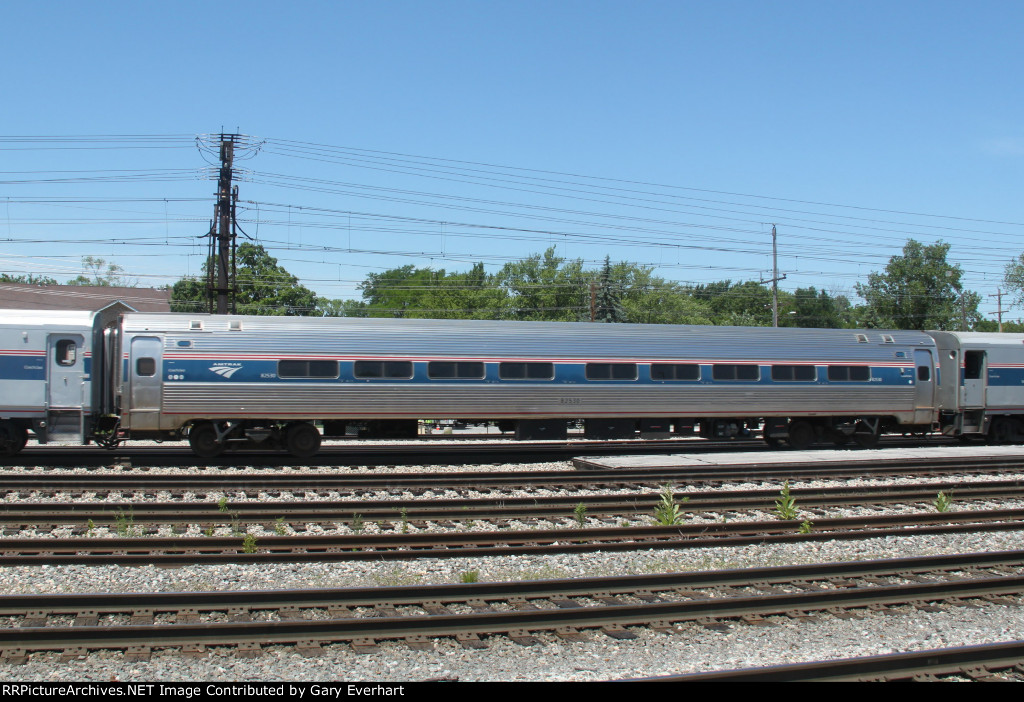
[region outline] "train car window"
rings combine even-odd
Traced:
[[[712,367],[712,376],[714,380],[757,381],[760,377],[760,370],[759,366],[751,364],[714,364]]]
[[[964,378],[974,380],[980,379],[984,365],[985,351],[964,351]]]
[[[552,363],[540,362],[503,362],[499,364],[499,378],[503,380],[554,380],[554,366]]]
[[[76,361],[76,343],[72,340],[59,340],[55,347],[55,359],[57,364],[61,366],[73,366]]]
[[[679,381],[700,379],[700,366],[697,364],[674,364],[661,363],[657,364],[651,364],[650,373],[652,380],[675,380]]]
[[[480,362],[472,362],[462,361],[458,362],[446,361],[432,361],[428,363],[428,377],[432,379],[484,379],[484,363]]]
[[[154,358],[146,357],[137,358],[136,365],[136,375],[142,377],[150,377],[156,375],[156,363]]]
[[[409,379],[413,377],[413,363],[408,361],[356,361],[354,365],[354,377],[359,378]]]
[[[585,376],[587,380],[637,380],[638,376],[637,364],[629,363],[588,363],[585,367]]]
[[[831,365],[828,368],[828,381],[853,381],[866,382],[870,380],[871,372],[870,368],[863,366],[853,366]]]
[[[337,378],[339,374],[337,361],[315,360],[280,360],[278,364],[278,378]]]
[[[773,365],[771,368],[771,380],[778,381],[813,382],[817,380],[817,371],[814,366],[798,365]]]
[[[927,366],[917,366],[917,379],[920,381],[930,381],[930,368]]]

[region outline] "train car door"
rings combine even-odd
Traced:
[[[162,340],[157,337],[136,336],[131,339],[128,374],[129,378],[129,428],[134,431],[158,430],[162,395],[161,389],[162,369]]]
[[[931,351],[922,349],[914,349],[915,371],[915,424],[930,424],[936,421],[934,396],[935,388],[935,382],[934,378],[935,366]]]
[[[985,407],[987,379],[987,356],[985,351],[979,350],[963,350],[964,359],[963,382],[961,393],[961,408],[978,408]]]
[[[49,410],[82,410],[85,395],[83,387],[85,380],[84,335],[76,334],[50,334],[48,338],[47,367],[48,388],[47,393]]]

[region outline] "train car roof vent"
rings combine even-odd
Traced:
[[[229,330],[234,331],[242,331],[242,320],[229,320]]]
[[[856,334],[856,339],[858,343],[866,343],[868,342],[868,338],[866,334]]]
[[[189,330],[202,330],[203,326],[202,321],[198,320],[191,320],[189,324]]]
[[[894,344],[894,336],[887,334],[882,334],[881,337],[883,343],[890,344]]]

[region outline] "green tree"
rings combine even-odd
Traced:
[[[246,242],[238,246],[236,253],[236,282],[238,291],[236,297],[236,312],[240,314],[304,316],[315,314],[317,310],[317,298],[315,294],[300,284],[297,278],[281,266],[262,246]],[[208,308],[205,275],[202,279],[191,277],[182,278],[172,286],[171,311],[204,311]],[[208,260],[203,269],[208,272],[215,262]]]
[[[137,281],[126,276],[123,268],[115,263],[108,263],[103,259],[85,255],[82,260],[83,273],[73,279],[68,281],[67,285],[77,286],[126,287],[133,287],[137,286]]]
[[[610,257],[607,255],[597,281],[597,286],[594,296],[594,321],[601,322],[625,322],[629,320],[621,302],[622,292],[620,285],[613,275]]]
[[[55,285],[59,284],[56,280],[47,276],[37,276],[33,274],[12,275],[5,273],[0,273],[0,283],[12,283],[42,285]]]
[[[712,317],[710,306],[705,301],[697,300],[685,286],[675,282],[670,282],[653,275],[653,268],[620,261],[612,266],[612,279],[616,281],[621,294],[620,301],[628,320],[635,323],[680,324],[709,325]]]
[[[700,284],[690,289],[694,298],[707,304],[711,312],[712,323],[717,325],[740,326],[772,326],[772,290],[759,282],[752,281],[744,281],[734,284],[729,280],[705,284]],[[780,290],[779,297],[779,306],[782,310],[789,302],[790,294]]]
[[[589,319],[589,283],[593,276],[586,273],[580,260],[568,261],[555,255],[555,250],[553,246],[540,255],[534,254],[522,260],[505,264],[496,276],[496,282],[507,294],[509,307],[508,316],[513,319],[527,320],[574,321]]]
[[[1004,283],[1007,287],[1012,295],[1014,304],[1020,305],[1024,305],[1024,252],[1016,258],[1010,261],[1005,268],[1004,279]]]
[[[368,317],[366,302],[355,300],[329,299],[317,297],[317,303],[316,316],[333,317]]]
[[[818,291],[814,286],[807,288],[799,288],[793,293],[784,313],[780,309],[779,325],[810,328],[843,328],[848,326],[850,320],[849,311],[851,306],[849,300],[843,296],[831,296],[825,290]]]
[[[883,273],[870,273],[867,284],[856,284],[856,291],[866,302],[862,322],[865,326],[875,328],[954,330],[973,327],[981,318],[977,308],[981,298],[978,294],[961,288],[962,268],[946,261],[950,245],[940,242],[926,246],[910,238],[904,246],[902,255],[892,257]]]

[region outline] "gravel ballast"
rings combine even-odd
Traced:
[[[619,679],[870,655],[1024,639],[1024,606],[975,602],[973,606],[943,605],[938,613],[900,606],[886,613],[863,611],[850,620],[824,613],[807,620],[771,617],[769,627],[732,622],[728,631],[709,629],[695,623],[684,623],[669,635],[636,626],[636,640],[616,640],[591,630],[586,642],[566,642],[550,633],[540,632],[538,646],[522,646],[503,636],[486,637],[487,649],[465,650],[453,639],[436,639],[431,650],[414,650],[399,642],[381,642],[377,653],[359,654],[346,644],[326,645],[321,656],[306,659],[289,646],[266,647],[261,657],[239,658],[231,647],[214,647],[202,658],[185,658],[175,649],[154,651],[150,661],[130,661],[120,651],[101,651],[63,663],[58,652],[34,653],[25,665],[0,664],[0,679],[7,681],[322,681],[326,680],[405,681],[452,679],[467,681],[575,681]],[[385,563],[345,562],[312,564],[192,566],[177,568],[101,566],[0,567],[0,593],[130,592],[283,589],[456,583],[464,571],[478,571],[480,581],[534,579],[735,568],[1024,549],[1024,533],[998,532],[984,534],[892,537],[847,541],[674,550],[472,558],[418,559]]]

